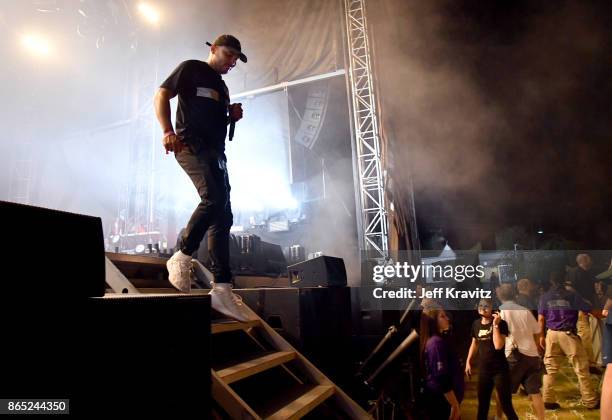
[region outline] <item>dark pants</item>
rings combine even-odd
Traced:
[[[498,394],[503,412],[509,420],[518,420],[518,417],[512,406],[511,381],[509,371],[504,371],[495,373],[483,372],[479,373],[477,395],[478,393],[478,411],[477,420],[487,420],[493,388],[495,388]]]
[[[434,393],[426,390],[424,393],[424,405],[421,416],[422,414],[423,419],[430,420],[448,420],[451,412],[451,407],[443,394]]]
[[[191,255],[197,250],[204,236],[208,230],[208,247],[210,258],[212,264],[211,269],[217,283],[230,283],[232,277],[229,262],[229,234],[233,221],[230,199],[230,186],[226,166],[226,158],[224,153],[191,146],[185,148],[175,156],[177,161],[190,178],[197,190],[201,200],[191,217],[180,241],[180,248],[183,253]]]

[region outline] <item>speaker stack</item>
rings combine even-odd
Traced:
[[[208,418],[210,414],[210,362],[209,357],[210,301],[208,296],[179,296],[122,295],[118,298],[105,295],[105,257],[101,218],[6,202],[0,202],[0,230],[3,234],[2,249],[4,270],[0,284],[0,330],[3,334],[0,350],[0,399],[69,399],[69,413],[84,418],[93,415],[136,414],[140,417],[162,413],[168,418],[188,412]]]

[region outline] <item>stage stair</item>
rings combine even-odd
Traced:
[[[294,348],[279,334],[249,309],[254,320],[244,323],[224,319],[212,321],[211,327],[213,352],[212,387],[213,398],[231,419],[299,419],[310,414],[310,418],[359,419],[367,419],[371,418],[364,410]],[[220,366],[215,367],[215,355],[229,354],[231,360],[221,361]],[[279,383],[284,392],[260,392],[266,387],[274,388],[273,382]],[[236,334],[236,337],[225,339],[228,334]],[[236,386],[242,382],[251,382],[242,386]],[[262,401],[261,395],[265,395],[267,401]],[[237,347],[244,351],[236,351]]]
[[[276,331],[247,306],[253,321],[243,323],[227,319],[214,319],[214,314],[211,322],[212,348],[211,362],[212,396],[218,407],[218,418],[243,419],[298,419],[302,418],[323,419],[371,419],[372,417],[289,343]],[[169,285],[165,266],[166,258],[148,257],[107,253],[107,293],[135,294],[179,293]],[[209,289],[192,289],[191,294],[207,294]],[[329,352],[337,351],[330,347]]]

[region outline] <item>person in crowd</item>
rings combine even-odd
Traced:
[[[576,257],[577,266],[569,269],[567,273],[567,287],[571,290],[575,292],[592,307],[595,300],[595,276],[592,270],[593,262],[589,254],[583,253]],[[591,373],[601,374],[595,355],[602,350],[598,347],[599,343],[594,342],[593,336],[598,323],[591,320],[589,314],[581,311],[578,316],[577,329],[577,333],[581,340],[589,361],[589,369]]]
[[[536,297],[538,292],[538,288],[536,284],[527,278],[523,278],[517,281],[517,289],[518,293],[513,301],[517,304],[532,311],[535,319],[537,320],[537,301]]]
[[[602,314],[603,324],[602,328],[603,334],[603,339],[602,364],[607,370],[607,366],[612,362],[612,357],[610,356],[612,353],[612,318],[609,313],[612,308],[612,287],[610,284],[612,281],[612,260],[609,267],[609,268],[605,271],[597,275],[596,277],[601,283],[601,287],[599,301],[602,303],[605,297],[605,302],[602,307]]]
[[[554,384],[556,376],[565,358],[569,360],[577,376],[583,405],[588,408],[595,408],[599,407],[598,398],[589,377],[589,364],[587,355],[576,329],[579,311],[590,312],[591,306],[580,295],[564,287],[561,273],[554,273],[550,275],[551,288],[540,298],[538,312],[541,336],[541,346],[545,348],[544,363],[547,372],[543,379],[543,395],[545,407],[549,409],[560,409],[554,390]]]
[[[474,355],[478,352],[479,370],[477,394],[478,398],[478,420],[487,420],[491,397],[494,387],[498,395],[500,404],[503,412],[509,420],[516,420],[518,417],[512,405],[511,386],[511,381],[508,363],[505,356],[505,340],[509,333],[508,325],[498,314],[492,311],[492,299],[481,299],[478,305],[479,319],[475,320],[472,327],[472,339],[467,358],[465,372],[469,378],[472,374],[472,362]]]
[[[602,313],[607,301],[606,285],[604,281],[597,279],[594,285],[595,291],[593,306],[593,312],[589,319],[591,329],[593,357],[595,362],[595,367],[602,372],[605,368],[605,365],[603,361],[603,335],[605,327],[605,318]]]
[[[500,284],[500,280],[498,275],[496,271],[492,271],[489,280],[489,287],[491,291],[491,296],[493,297],[492,302],[492,308],[496,308],[499,306],[499,302],[497,302],[496,293],[496,291]]]
[[[601,402],[601,412],[600,410],[601,419],[608,419],[612,418],[612,310],[612,297],[608,297],[602,313],[605,317],[604,342],[604,351],[603,358],[606,368],[602,385]],[[612,263],[609,270],[612,277]]]
[[[446,419],[457,420],[461,418],[460,406],[464,393],[464,383],[463,374],[458,357],[448,339],[448,332],[450,328],[449,318],[444,310],[439,305],[432,304],[425,306],[421,314],[420,327],[420,350],[424,382],[424,393],[427,418],[434,420],[442,420]]]
[[[545,416],[544,402],[541,394],[543,367],[540,352],[544,350],[539,348],[540,326],[528,309],[516,303],[512,285],[506,283],[501,285],[496,292],[501,303],[500,310],[500,316],[508,325],[510,333],[505,341],[505,354],[509,364],[512,392],[516,393],[521,383],[529,396],[536,416],[540,420],[544,420]]]

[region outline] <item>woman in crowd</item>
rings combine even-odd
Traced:
[[[512,406],[511,381],[508,363],[505,356],[505,339],[509,333],[507,323],[500,318],[499,314],[492,312],[492,300],[483,298],[478,305],[478,311],[481,318],[473,322],[472,330],[472,342],[467,356],[465,372],[471,378],[472,370],[471,363],[475,353],[478,352],[479,372],[477,392],[478,396],[478,420],[487,420],[492,392],[495,386],[500,402],[502,410],[509,420],[518,420],[518,417]]]
[[[463,398],[464,390],[463,373],[458,358],[448,340],[448,332],[450,328],[450,321],[444,310],[437,305],[430,304],[424,308],[421,316],[420,329],[420,349],[424,381],[424,393],[426,408],[426,418],[433,420],[460,420],[460,405]]]

